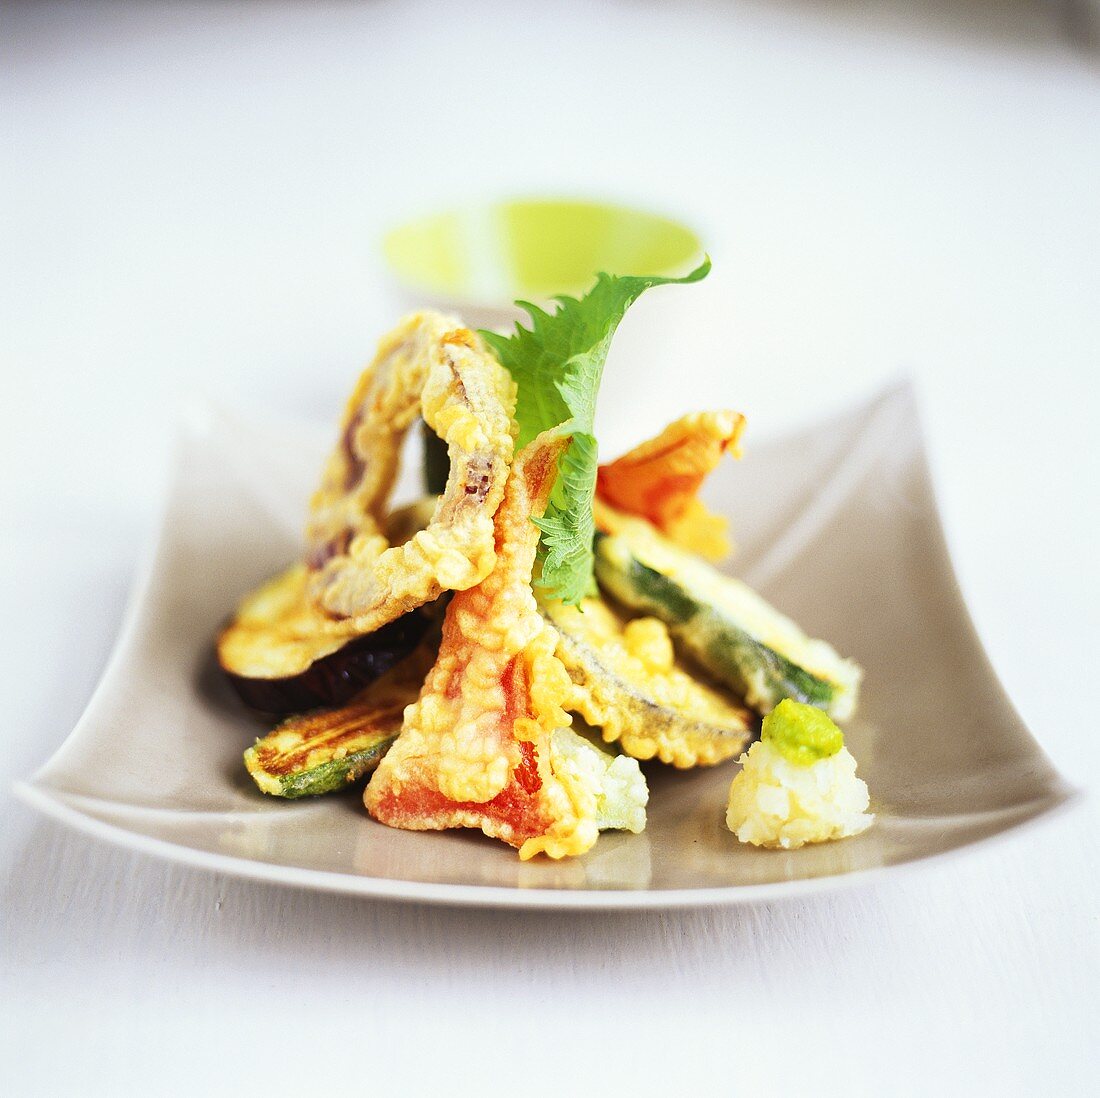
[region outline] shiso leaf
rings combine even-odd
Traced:
[[[580,298],[557,296],[558,307],[552,314],[528,302],[516,302],[530,315],[529,329],[518,323],[510,336],[482,330],[483,338],[512,376],[518,387],[516,417],[519,427],[518,450],[543,431],[553,429],[572,440],[559,461],[557,481],[546,513],[536,522],[541,532],[538,550],[542,573],[535,582],[547,596],[574,605],[595,591],[592,504],[596,482],[598,460],[596,440],[593,433],[596,399],[610,342],[627,309],[651,286],[699,282],[709,273],[711,262],[707,257],[695,270],[682,277],[598,275],[593,289]]]

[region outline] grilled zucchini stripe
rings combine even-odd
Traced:
[[[259,741],[244,753],[245,764],[261,792],[290,799],[342,790],[373,771],[399,733],[404,705],[388,711],[372,711],[366,721],[343,717],[347,710],[327,711],[311,718],[293,718]]]
[[[350,704],[339,708],[314,712],[286,720],[244,752],[245,766],[262,792],[290,799],[342,790],[374,770],[399,733],[405,707],[415,700],[434,652],[434,645],[427,645],[360,693]]]

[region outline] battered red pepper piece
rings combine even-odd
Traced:
[[[475,827],[518,848],[523,859],[542,851],[555,858],[584,852],[598,837],[594,790],[565,758],[555,757],[550,735],[571,722],[562,705],[572,688],[568,674],[554,653],[557,639],[539,613],[530,584],[539,532],[531,519],[543,513],[556,476],[557,460],[567,441],[546,431],[525,448],[513,464],[495,524],[496,566],[478,586],[456,594],[448,606],[439,656],[416,703],[407,709],[401,734],[366,788],[365,803],[373,817],[391,826],[415,830]]]

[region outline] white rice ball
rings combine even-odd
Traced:
[[[856,776],[856,761],[846,748],[808,765],[792,762],[768,741],[758,741],[739,759],[743,767],[731,783],[726,821],[728,828],[743,842],[770,848],[795,849],[807,843],[827,841],[859,834],[871,825],[875,815],[866,812],[870,797],[866,783]]]

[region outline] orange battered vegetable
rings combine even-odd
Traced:
[[[727,520],[711,512],[696,496],[703,481],[727,451],[739,458],[739,442],[745,423],[744,417],[733,411],[691,413],[670,424],[658,435],[598,470],[597,496],[619,510],[648,519],[674,541],[714,561],[728,555],[730,547],[726,532]]]
[[[504,501],[496,517],[496,567],[478,587],[455,594],[447,610],[440,653],[416,704],[408,708],[402,732],[366,788],[365,804],[374,817],[387,825],[415,830],[475,827],[518,848],[524,860],[541,851],[556,858],[585,852],[598,838],[596,791],[585,772],[553,747],[552,734],[571,723],[561,704],[571,690],[570,676],[554,654],[556,637],[539,612],[530,584],[539,532],[530,518],[543,514],[556,474],[557,462],[566,440],[544,431],[519,454],[508,478]]]

